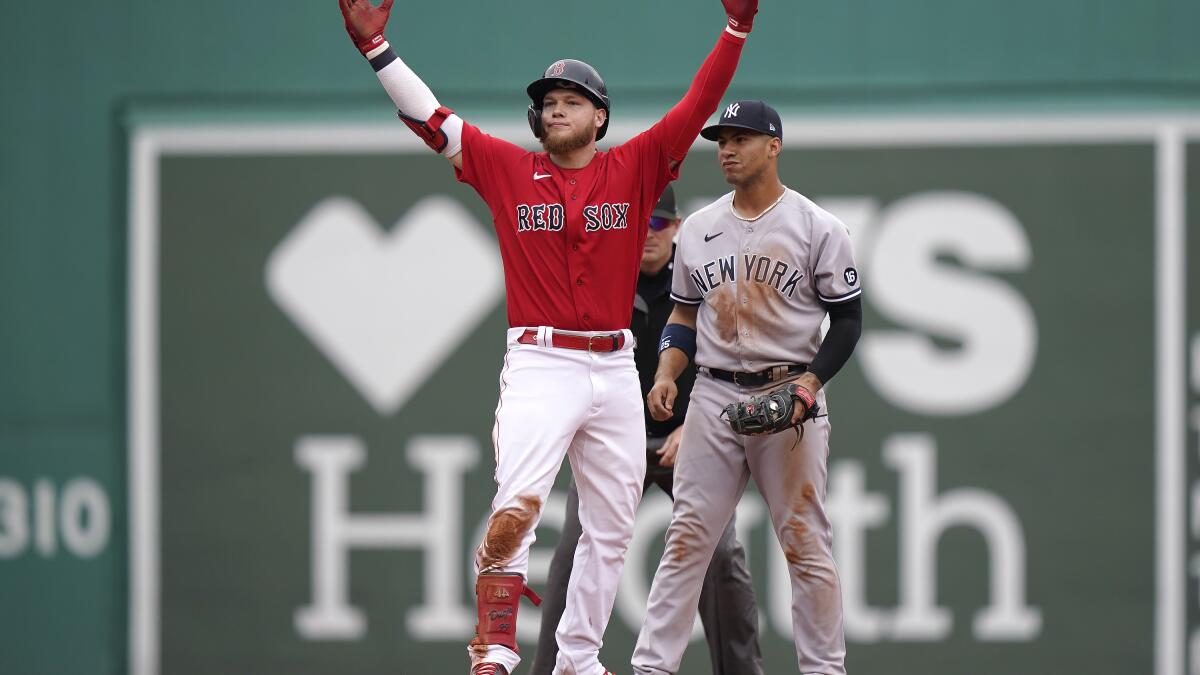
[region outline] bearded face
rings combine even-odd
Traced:
[[[606,111],[600,109],[586,96],[567,89],[556,89],[547,93],[543,99],[542,120],[545,132],[542,139],[543,146],[550,154],[566,154],[585,147],[594,142],[598,128],[603,122]]]
[[[542,140],[542,144],[545,150],[551,154],[566,154],[587,146],[594,141],[598,127],[593,120],[588,120],[583,126],[577,129],[553,129],[547,128],[546,133]]]

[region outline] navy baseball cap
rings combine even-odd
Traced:
[[[776,110],[761,100],[742,100],[731,103],[725,107],[717,123],[707,127],[701,131],[701,136],[710,141],[717,141],[721,128],[741,128],[765,134],[782,139],[782,125],[780,116]]]
[[[652,211],[651,216],[673,220],[678,218],[675,193],[671,184],[667,184],[660,198]]]

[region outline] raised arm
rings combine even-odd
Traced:
[[[398,117],[433,150],[446,157],[456,169],[462,169],[462,120],[448,108],[442,106],[429,88],[397,55],[383,35],[394,0],[382,0],[378,7],[373,6],[370,0],[339,0],[339,5],[347,32],[357,48],[369,60],[381,83],[398,110]]]
[[[718,106],[732,79],[737,66],[742,48],[751,29],[754,17],[758,10],[758,0],[722,0],[727,13],[728,25],[721,35],[716,45],[696,74],[687,93],[667,114],[658,124],[665,140],[665,146],[672,170],[683,160],[704,124]]]

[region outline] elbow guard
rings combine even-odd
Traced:
[[[690,361],[694,362],[696,351],[696,344],[697,334],[695,330],[682,324],[674,323],[669,323],[664,327],[659,346],[659,353],[671,348],[679,349],[685,353]]]
[[[461,122],[446,124],[451,118],[455,121],[459,120],[449,108],[442,106],[437,108],[428,120],[421,120],[407,115],[402,111],[396,111],[400,120],[432,149],[440,154],[446,154],[447,149],[456,151],[461,142]],[[455,138],[451,139],[449,132],[454,132]]]

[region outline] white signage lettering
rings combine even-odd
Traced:
[[[50,558],[58,555],[60,537],[67,552],[79,558],[92,558],[103,552],[108,543],[111,532],[111,509],[107,494],[99,483],[89,478],[77,478],[70,481],[59,492],[50,479],[37,479],[28,493],[22,484],[10,478],[0,477],[0,558],[14,558],[28,552],[32,543],[32,550],[41,557]]]
[[[895,635],[906,638],[938,640],[948,637],[952,622],[948,609],[936,606],[937,544],[942,534],[950,527],[965,526],[977,529],[988,543],[990,566],[990,604],[975,616],[974,633],[981,641],[1026,640],[1035,637],[1041,630],[1041,612],[1025,604],[1025,545],[1023,532],[1015,514],[1009,506],[995,495],[978,489],[960,488],[936,495],[936,449],[932,436],[915,434],[893,436],[885,442],[884,461],[900,473],[901,585],[901,605],[895,616]]]
[[[349,509],[349,473],[363,465],[366,452],[358,438],[340,436],[310,436],[299,439],[295,450],[297,462],[312,475],[312,603],[296,611],[295,628],[305,639],[350,640],[364,637],[367,622],[361,611],[349,604],[348,556],[353,549],[418,549],[424,551],[424,604],[410,609],[407,618],[408,631],[416,639],[432,639],[449,635],[460,636],[474,625],[474,607],[463,605],[461,544],[463,475],[478,462],[478,445],[471,437],[420,437],[410,440],[406,454],[409,461],[424,474],[424,512],[413,514],[350,514]]]
[[[870,383],[890,403],[901,409],[928,415],[967,415],[996,407],[1013,395],[1027,381],[1034,360],[1037,339],[1034,315],[1025,298],[1008,283],[985,273],[1008,273],[1026,270],[1032,257],[1023,227],[1005,207],[981,195],[962,193],[924,193],[902,199],[885,210],[873,230],[873,242],[863,254],[865,297],[876,310],[902,328],[891,330],[873,330],[864,334],[856,354]],[[934,337],[954,342],[953,349],[936,345]]]
[[[989,553],[989,603],[975,615],[972,630],[976,640],[987,642],[1036,639],[1042,629],[1041,611],[1026,604],[1025,536],[1012,508],[996,495],[977,488],[960,487],[938,494],[936,475],[936,445],[929,434],[894,435],[884,441],[883,460],[898,473],[899,573],[900,607],[872,607],[867,600],[867,532],[890,523],[891,501],[886,493],[867,491],[864,463],[847,459],[831,464],[826,507],[836,534],[834,541],[841,576],[847,638],[860,642],[925,642],[946,639],[954,621],[948,609],[937,604],[937,546],[943,532],[960,525],[977,530],[984,537]],[[474,598],[465,592],[472,579],[470,542],[482,537],[485,517],[466,546],[461,536],[463,482],[479,458],[474,440],[464,437],[414,439],[407,450],[409,461],[422,472],[426,499],[423,512],[407,514],[350,514],[349,474],[364,465],[367,452],[355,437],[304,437],[297,443],[296,460],[313,476],[312,603],[296,612],[296,630],[308,640],[358,640],[366,635],[366,617],[349,603],[349,552],[358,549],[417,549],[426,553],[421,578],[425,594],[422,605],[408,609],[407,628],[417,638],[432,641],[469,639],[475,620]],[[670,501],[652,493],[640,509],[613,615],[634,632],[641,627],[650,580],[645,571],[654,568],[651,551],[660,546],[670,518]],[[777,545],[768,545],[765,561],[767,591],[762,601],[767,622],[780,637],[791,638],[790,580],[784,556]],[[768,525],[762,503],[751,497],[738,505],[738,536],[747,543],[753,530]],[[530,584],[544,583],[551,551],[534,549],[530,555]],[[521,640],[536,639],[541,613],[527,606],[517,625]],[[551,493],[542,527],[561,528],[563,496]],[[692,638],[703,639],[698,625]]]
[[[27,546],[29,540],[27,499],[22,486],[14,480],[0,477],[0,558],[12,558],[21,554]]]

